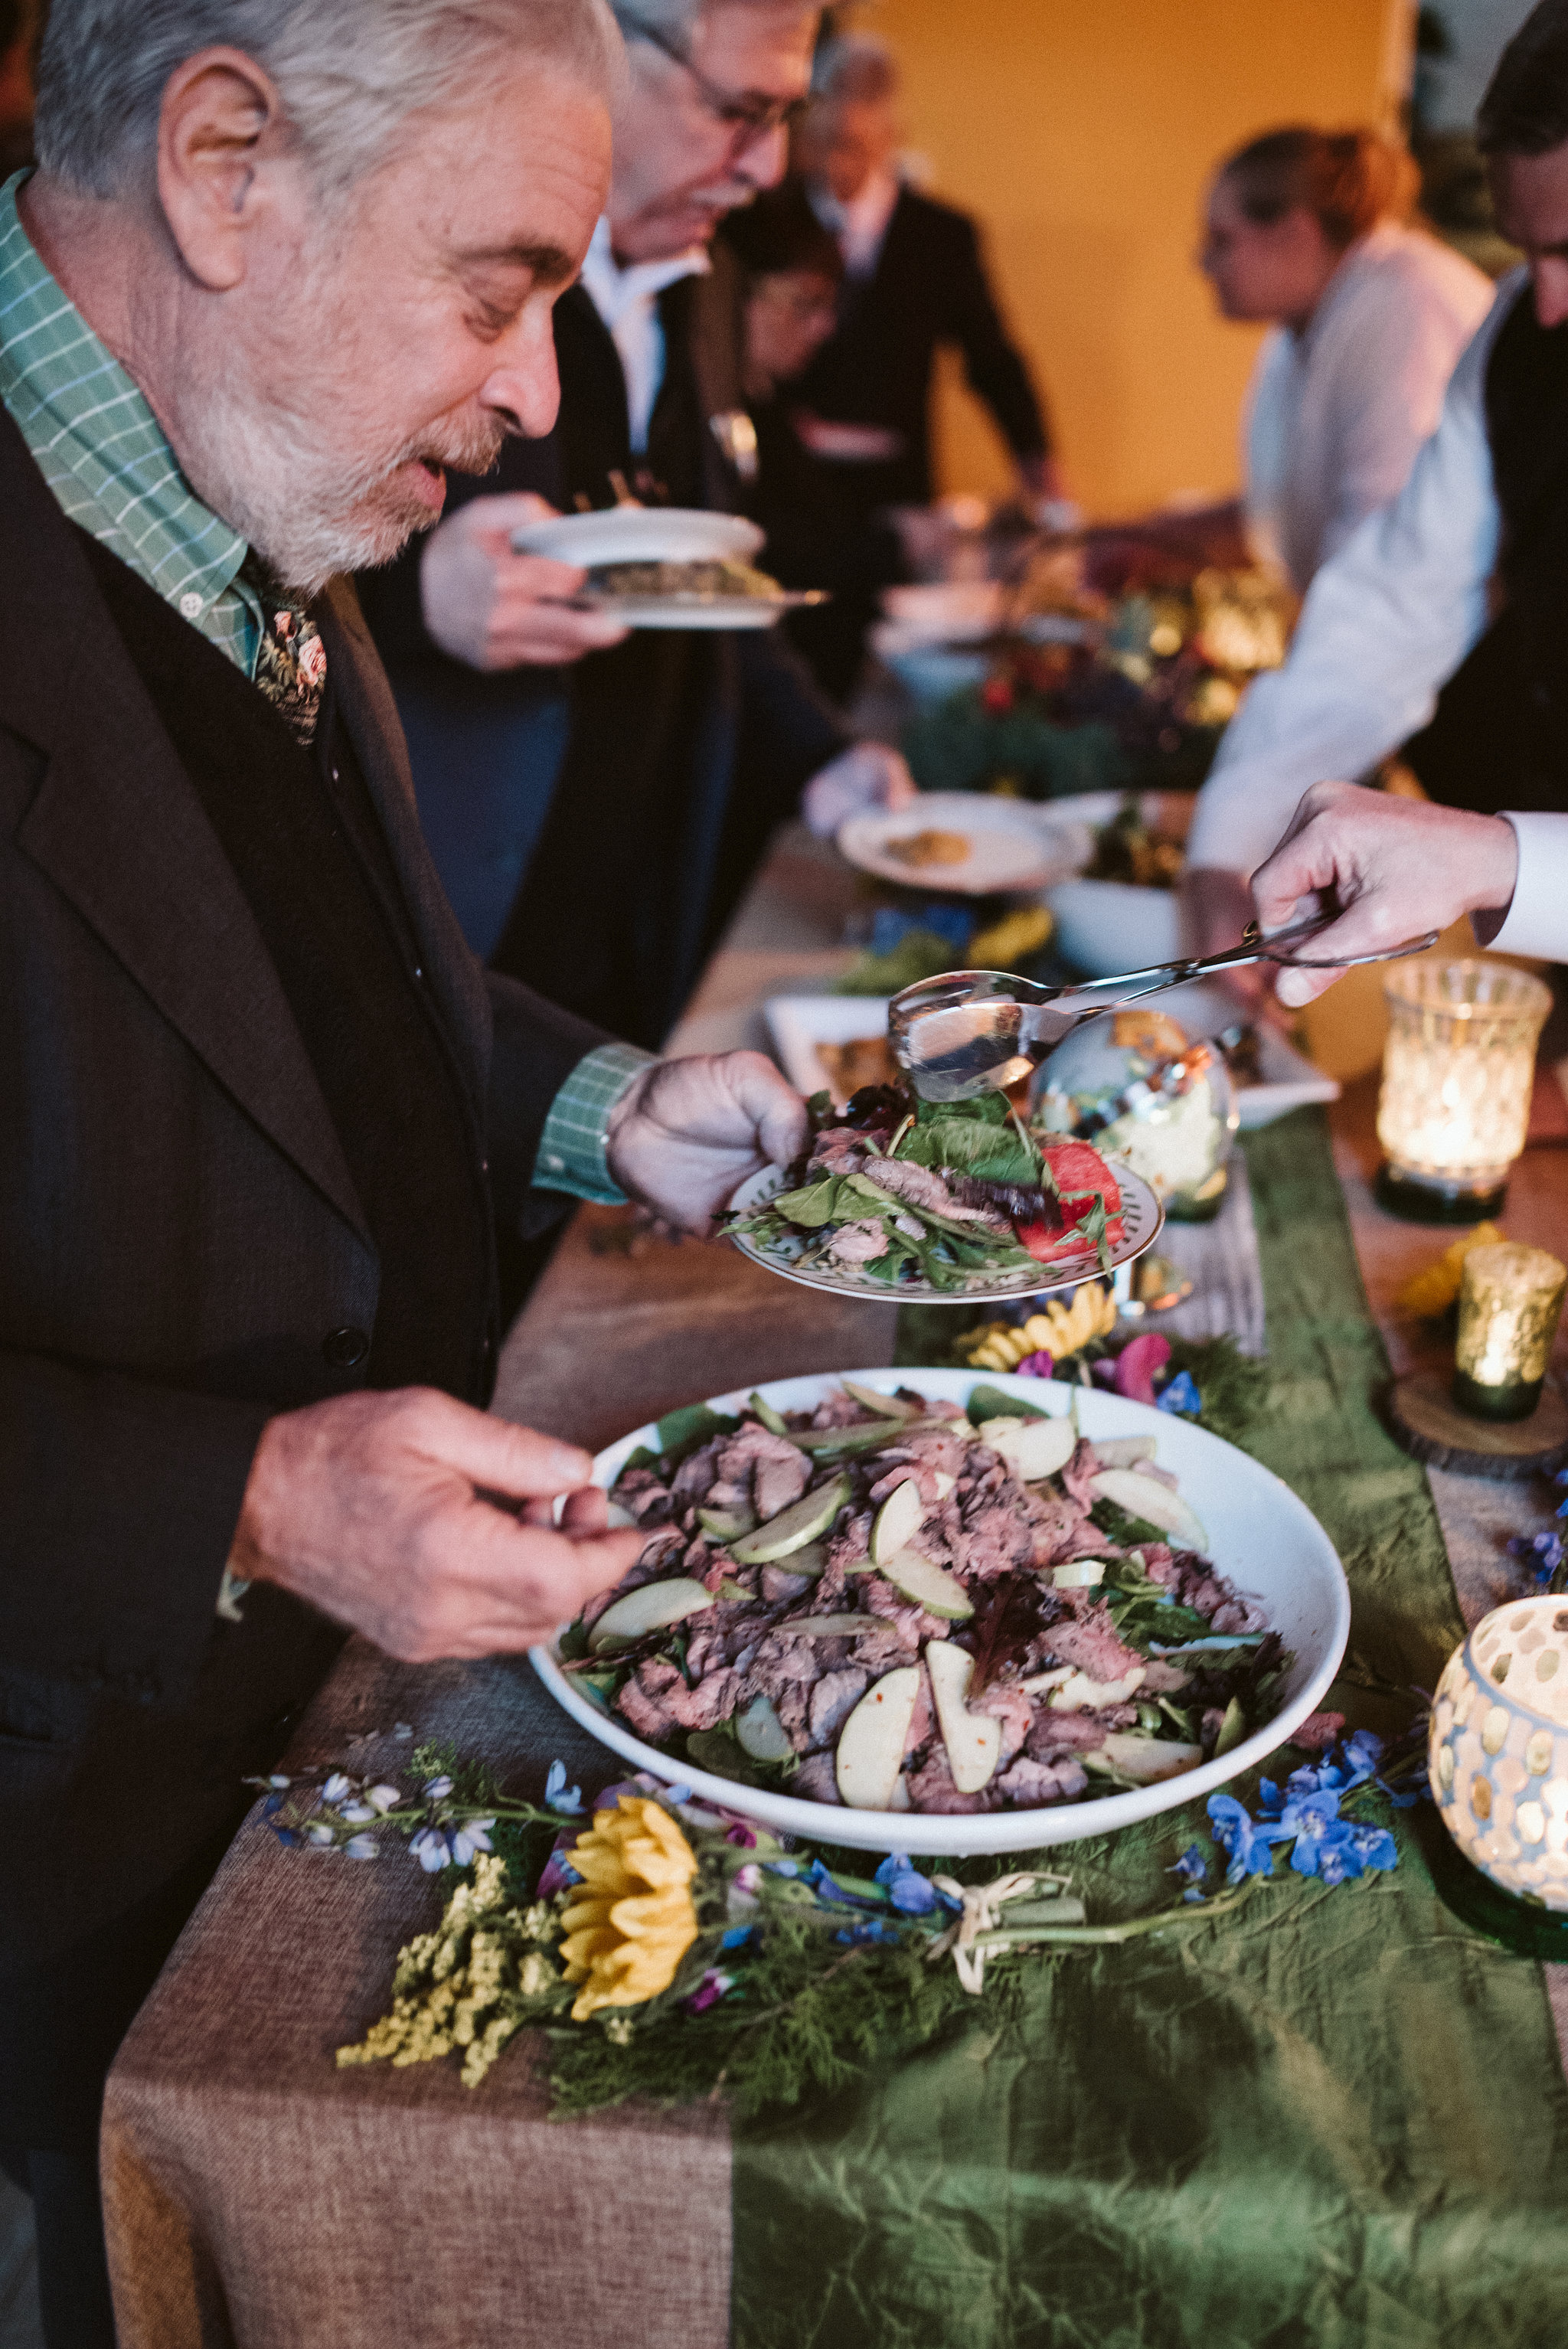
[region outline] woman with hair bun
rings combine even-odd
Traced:
[[[1416,166],[1404,150],[1364,129],[1335,132],[1292,125],[1255,138],[1221,162],[1210,192],[1201,264],[1226,318],[1273,322],[1251,380],[1245,437],[1247,528],[1256,553],[1278,564],[1299,593],[1366,515],[1400,492],[1420,444],[1435,428],[1453,363],[1491,305],[1493,287],[1477,268],[1435,238],[1408,225],[1418,186]]]

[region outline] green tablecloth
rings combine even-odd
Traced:
[[[1539,1970],[1468,1933],[1437,1900],[1419,1851],[1430,1815],[1409,1814],[1398,1871],[1326,1893],[1314,1883],[1262,1889],[1237,1915],[1157,1941],[1026,1961],[1016,1972],[1006,2020],[950,2039],[852,2092],[738,2128],[734,2168],[733,2339],[737,2349],[921,2349],[957,2342],[975,2349],[1445,2349],[1551,2343],[1568,2335],[1568,2101]],[[1459,1610],[1424,1474],[1390,1443],[1372,1410],[1387,1360],[1366,1305],[1320,1111],[1306,1111],[1246,1139],[1268,1310],[1272,1402],[1249,1447],[1302,1494],[1340,1549],[1354,1593],[1352,1643],[1336,1702],[1378,1727],[1408,1710],[1410,1683],[1429,1689],[1461,1633]],[[1104,1911],[1150,1906],[1170,1889],[1162,1870],[1204,1823],[1196,1809],[1068,1853],[1080,1889]]]

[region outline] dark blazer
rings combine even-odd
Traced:
[[[325,1102],[244,896],[108,614],[81,546],[9,420],[0,410],[0,641],[10,649],[0,667],[0,1806],[15,1825],[0,1892],[0,1962],[28,1957],[120,1913],[234,1816],[240,1769],[263,1765],[327,1667],[342,1634],[276,1590],[253,1590],[242,1626],[217,1623],[214,1602],[256,1439],[270,1414],[355,1389],[365,1372],[334,1366],[328,1332],[373,1327],[380,1271]],[[339,708],[381,821],[456,1063],[486,1132],[497,1213],[511,1220],[552,1211],[528,1185],[543,1117],[558,1086],[600,1034],[477,966],[458,932],[422,843],[395,711],[350,587],[337,584],[318,605]]]
[[[775,823],[793,812],[803,782],[846,747],[849,737],[780,634],[641,633],[565,670],[480,675],[438,652],[422,625],[417,543],[388,570],[360,580],[364,607],[407,724],[420,805],[454,897],[479,905],[482,892],[473,861],[500,853],[517,876],[515,902],[493,947],[492,962],[586,1017],[650,1047],[659,1044],[680,1012]],[[501,492],[532,488],[560,508],[611,502],[611,470],[673,503],[737,509],[744,494],[709,419],[740,409],[738,288],[733,257],[718,247],[712,275],[677,281],[659,301],[667,359],[645,461],[633,456],[620,356],[584,288],[573,287],[556,306],[554,337],[562,393],[558,425],[543,441],[511,440],[490,475],[450,479],[449,507]],[[458,794],[478,812],[465,829]]]
[[[882,426],[902,435],[902,453],[882,463],[834,465],[845,500],[866,512],[882,505],[927,502],[933,494],[929,412],[934,358],[940,345],[954,345],[962,351],[968,382],[991,410],[1016,456],[1043,455],[1049,445],[1045,418],[1026,362],[1010,338],[985,274],[975,223],[964,213],[906,188],[900,191],[873,273],[865,280],[846,279],[838,329],[789,390],[796,403],[829,420]]]

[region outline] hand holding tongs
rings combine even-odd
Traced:
[[[1436,943],[1437,931],[1379,951],[1315,962],[1288,951],[1318,936],[1341,916],[1335,910],[1263,937],[1256,923],[1249,924],[1239,946],[1227,951],[1067,986],[1051,987],[1000,971],[967,970],[941,974],[900,991],[889,1005],[889,1034],[893,1059],[918,1094],[930,1101],[956,1101],[1005,1088],[1030,1073],[1083,1021],[1213,971],[1266,961],[1336,969],[1395,959],[1424,951]]]

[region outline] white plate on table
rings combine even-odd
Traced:
[[[1042,818],[1041,812],[1019,802],[974,793],[923,793],[914,804],[895,813],[871,811],[850,817],[839,829],[836,843],[843,855],[861,869],[901,887],[930,895],[982,895],[1035,891],[1073,871],[1074,843]],[[962,863],[913,867],[888,853],[887,843],[933,829],[964,834],[971,843]]]
[[[641,1739],[558,1667],[554,1645],[530,1651],[542,1682],[573,1720],[624,1760],[667,1785],[688,1785],[698,1798],[758,1820],[776,1832],[872,1850],[948,1855],[978,1855],[1055,1846],[1106,1833],[1202,1798],[1267,1758],[1324,1700],[1338,1669],[1350,1629],[1349,1593],[1339,1560],[1321,1526],[1289,1488],[1248,1455],[1184,1421],[1108,1393],[994,1373],[877,1368],[773,1381],[759,1392],[778,1410],[811,1409],[847,1377],[879,1392],[903,1385],[963,1404],[979,1382],[1002,1388],[1054,1414],[1066,1413],[1076,1397],[1082,1432],[1090,1438],[1156,1433],[1161,1464],[1171,1469],[1208,1531],[1213,1564],[1236,1588],[1258,1599],[1292,1655],[1281,1708],[1273,1720],[1222,1756],[1159,1784],[1087,1801],[968,1816],[851,1809],[742,1785],[672,1759]],[[593,1480],[608,1488],[634,1448],[656,1444],[656,1427],[646,1425],[599,1454]],[[712,1399],[713,1409],[736,1413],[748,1398],[745,1389]]]
[[[801,1269],[769,1254],[747,1235],[732,1231],[727,1234],[732,1245],[767,1271],[817,1290],[885,1303],[944,1303],[965,1306],[1068,1290],[1103,1275],[1098,1254],[1091,1246],[1052,1265],[1035,1263],[1009,1273],[974,1274],[974,1285],[945,1291],[922,1279],[901,1280],[895,1287],[873,1278],[864,1267],[848,1266]],[[1109,1273],[1136,1259],[1152,1245],[1164,1222],[1164,1209],[1156,1194],[1142,1178],[1119,1164],[1115,1171],[1122,1199],[1124,1240],[1108,1248]],[[771,1166],[748,1178],[730,1202],[731,1209],[753,1210],[789,1185],[788,1175]]]
[[[887,999],[868,997],[803,995],[774,997],[765,1003],[764,1013],[774,1052],[789,1081],[805,1096],[827,1088],[841,1107],[846,1095],[835,1088],[817,1051],[820,1044],[837,1045],[886,1035]],[[1242,1130],[1258,1129],[1299,1106],[1338,1099],[1339,1084],[1320,1071],[1272,1027],[1259,1026],[1260,1083],[1234,1087]],[[1215,987],[1198,981],[1147,999],[1176,1019],[1193,1038],[1213,1035],[1237,1019],[1237,1008]]]

